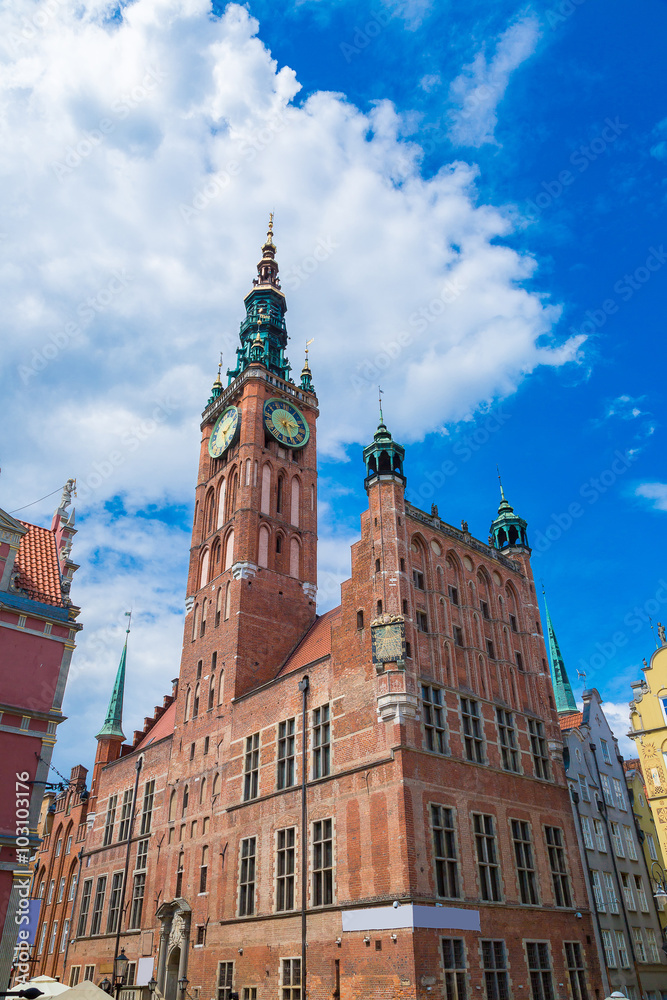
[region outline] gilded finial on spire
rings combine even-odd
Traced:
[[[499,469],[499,467],[497,464],[497,473],[500,487],[501,499],[504,500],[506,499],[504,493],[501,476]]]
[[[125,616],[129,618],[129,620],[127,624],[126,634],[129,635],[131,630],[131,623],[132,611],[128,611],[130,612],[125,612]]]
[[[380,425],[384,423],[383,416],[382,405],[382,401],[381,397],[383,393],[383,391],[379,385],[378,390],[379,395],[378,399],[379,403]]]
[[[223,355],[221,351],[218,366],[218,370],[216,378],[213,384],[210,397],[207,403],[207,407],[209,405],[222,394],[223,388],[221,380],[221,372]]]
[[[314,338],[312,338],[306,342],[305,349],[305,360],[301,375],[301,388],[307,391],[313,392],[314,390],[312,382],[312,374],[310,369],[308,356],[309,350],[309,345],[313,342]]]

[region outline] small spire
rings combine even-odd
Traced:
[[[381,396],[382,398],[383,391],[379,385],[378,388],[379,397],[378,395],[379,407],[380,421],[380,425],[384,425],[382,406],[382,401]]]
[[[501,475],[499,470],[499,466],[497,464],[497,472],[500,488],[501,500],[505,502],[505,497],[502,482]]]
[[[559,714],[573,713],[577,711],[576,703],[559,646],[551,620],[546,601],[545,591],[542,587],[545,608],[552,681],[555,697],[556,709]]]
[[[126,631],[126,638],[121,655],[116,677],[104,725],[97,735],[96,739],[107,738],[118,738],[124,741],[125,737],[122,728],[122,718],[124,691],[128,638],[130,631],[132,611],[124,613],[129,619]]]
[[[313,342],[314,338],[312,338],[306,342],[305,349],[305,359],[303,368],[301,374],[301,388],[307,391],[313,392],[314,390],[312,380],[312,374],[310,369],[308,356],[309,350],[309,345]]]

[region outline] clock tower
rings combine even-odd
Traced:
[[[275,677],[289,654],[315,620],[317,515],[316,431],[317,400],[307,359],[299,386],[290,379],[290,366],[286,356],[286,303],[278,275],[271,221],[251,291],[245,298],[246,315],[241,325],[236,367],[228,371],[228,385],[223,388],[219,373],[201,420],[202,435],[186,605],[187,609],[181,685],[192,691],[193,705],[198,679],[217,673],[224,682],[224,701],[238,697]],[[222,704],[222,688],[214,696],[216,704]]]

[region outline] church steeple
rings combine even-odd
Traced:
[[[253,281],[253,288],[245,297],[246,316],[240,327],[240,345],[237,349],[237,367],[227,371],[230,383],[251,364],[259,363],[285,381],[290,381],[290,366],[285,354],[288,339],[285,320],[287,306],[278,275],[279,268],[275,258],[276,247],[273,241],[273,214],[271,212],[266,240],[262,248],[262,257],[257,266],[257,276]]]
[[[527,522],[516,514],[513,507],[506,499],[499,473],[501,499],[497,515],[490,527],[490,540],[496,549],[502,550],[517,547],[528,548],[527,530]]]
[[[555,633],[546,602],[544,597],[547,626],[552,681],[555,697],[557,713],[572,713],[577,711],[576,703]]]
[[[121,655],[114,686],[108,708],[107,714],[104,725],[97,735],[97,740],[108,739],[115,739],[124,740],[125,736],[122,729],[122,718],[124,691],[127,650],[127,637],[130,631],[130,622],[126,631],[126,638]],[[126,612],[127,617],[131,617],[131,612]]]

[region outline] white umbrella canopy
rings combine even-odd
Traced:
[[[75,986],[71,988],[71,992],[75,992],[75,997],[67,1000],[103,1000],[109,1000],[109,995],[92,981],[83,980]]]
[[[45,997],[54,997],[70,989],[69,987],[55,979],[45,975],[41,975],[20,984],[20,989],[24,990],[33,987],[40,990]]]

